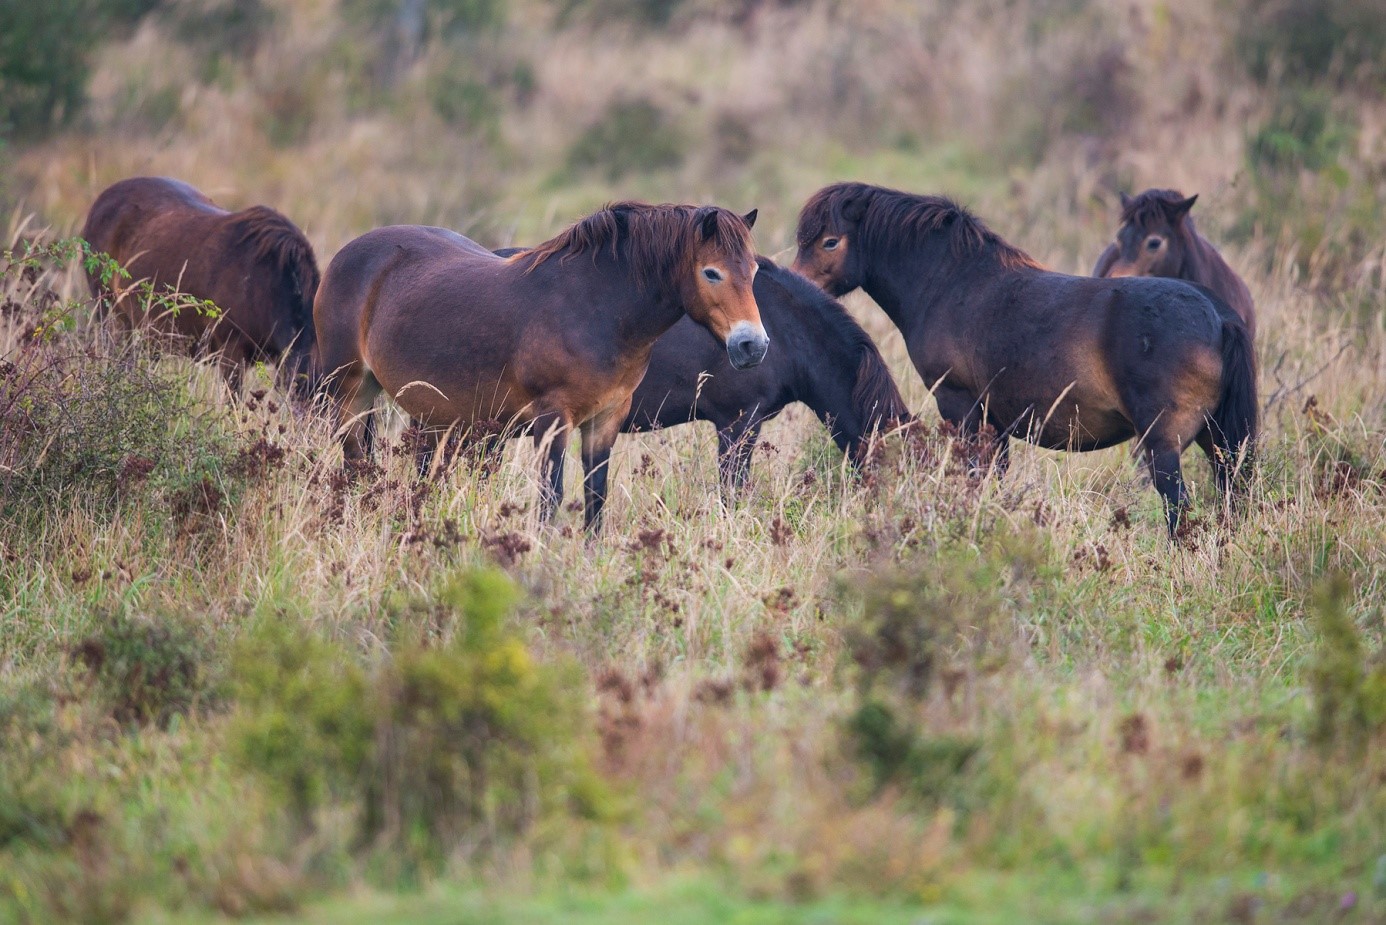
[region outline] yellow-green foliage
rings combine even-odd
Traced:
[[[1382,733],[1386,728],[1386,650],[1370,651],[1348,608],[1352,593],[1351,585],[1343,575],[1335,575],[1325,581],[1317,591],[1314,606],[1318,635],[1316,650],[1307,672],[1314,698],[1314,737],[1320,744],[1345,745],[1355,750],[1381,746]],[[1376,609],[1373,614],[1379,624],[1382,610]]]
[[[562,664],[535,663],[523,642],[504,626],[516,598],[514,585],[500,573],[482,570],[449,577],[431,596],[436,613],[457,625],[443,637],[399,646],[388,656],[367,664],[346,646],[304,632],[289,621],[267,621],[239,647],[234,664],[237,711],[231,734],[242,762],[274,784],[307,828],[326,809],[341,804],[356,812],[359,844],[382,849],[382,864],[394,870],[430,869],[455,851],[487,849],[527,830],[542,814],[571,811],[589,816],[598,811],[600,798],[586,767],[581,677]]]
[[[946,701],[966,696],[982,676],[1002,669],[1015,647],[1015,624],[1038,573],[1043,573],[1047,553],[1040,539],[1027,530],[1018,534],[1000,533],[978,553],[949,549],[893,565],[859,582],[862,616],[845,630],[846,648],[853,664],[859,706],[845,721],[854,753],[868,766],[877,789],[893,783],[930,801],[958,795],[955,777],[964,771],[975,785],[986,759],[974,737],[929,730],[919,707],[936,692]]]

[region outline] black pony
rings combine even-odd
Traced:
[[[636,391],[622,432],[637,432],[699,420],[712,422],[717,427],[719,467],[725,488],[744,485],[761,426],[793,401],[806,404],[829,429],[836,444],[855,462],[859,462],[873,433],[911,417],[892,376],[873,341],[838,302],[800,275],[761,256],[753,287],[764,325],[775,339],[775,347],[757,368],[734,371],[705,330],[681,320],[657,340],[647,374]]]
[[[941,416],[975,436],[984,424],[994,428],[995,461],[1004,467],[1012,434],[1052,449],[1093,450],[1135,439],[1166,505],[1169,530],[1174,534],[1187,501],[1180,461],[1181,451],[1194,441],[1209,455],[1220,487],[1228,492],[1243,487],[1243,459],[1252,455],[1258,430],[1255,358],[1247,325],[1220,296],[1180,281],[1155,278],[1095,279],[1048,272],[951,200],[844,182],[818,191],[800,212],[796,268],[838,296],[861,286],[900,328],[916,368],[934,393]]]

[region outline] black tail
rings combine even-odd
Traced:
[[[1208,423],[1214,448],[1212,462],[1219,487],[1227,494],[1244,491],[1246,479],[1254,465],[1256,443],[1259,432],[1259,407],[1257,393],[1257,365],[1250,334],[1245,324],[1230,312],[1223,315],[1222,336],[1222,382],[1220,399]]]

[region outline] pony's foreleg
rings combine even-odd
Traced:
[[[564,464],[570,429],[568,422],[559,414],[547,414],[539,417],[532,423],[536,448],[542,452],[539,506],[539,521],[546,523],[552,520],[555,512],[562,500],[564,491]]]
[[[718,455],[720,483],[725,501],[732,501],[748,481],[754,449],[757,444],[761,426],[759,420],[745,427],[740,419],[731,425],[718,431]]]
[[[957,388],[941,387],[936,391],[936,400],[941,416],[957,428],[958,438],[964,442],[970,473],[984,477],[989,469],[994,469],[998,477],[1003,476],[1009,467],[1009,433],[992,425],[990,434],[984,435],[983,425],[989,423],[981,401],[965,390]]]
[[[606,411],[582,424],[582,458],[584,471],[585,528],[594,532],[600,529],[603,511],[607,496],[611,452],[621,427],[629,411],[630,403],[629,398],[620,407]]]

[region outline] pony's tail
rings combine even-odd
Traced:
[[[1259,407],[1257,395],[1257,365],[1250,333],[1240,318],[1224,315],[1222,327],[1222,380],[1220,397],[1209,423],[1214,450],[1212,463],[1219,486],[1228,497],[1245,491],[1247,479],[1254,465],[1256,445],[1259,432]]]

